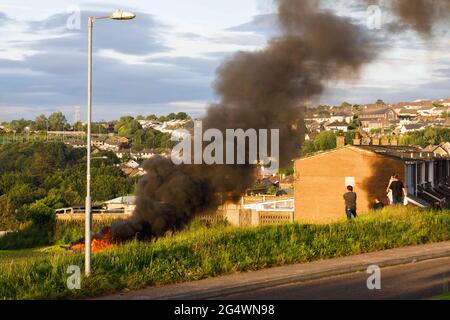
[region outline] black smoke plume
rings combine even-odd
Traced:
[[[282,34],[270,41],[264,49],[251,52],[238,52],[218,69],[215,87],[220,102],[209,107],[203,122],[204,129],[217,128],[223,132],[227,129],[280,129],[280,159],[282,167],[298,156],[304,134],[302,114],[300,106],[313,97],[320,96],[327,81],[353,78],[363,66],[374,59],[376,50],[364,32],[347,18],[340,17],[321,9],[319,0],[278,0],[278,20]],[[144,163],[147,175],[140,180],[137,190],[137,207],[131,219],[117,222],[113,226],[114,239],[123,240],[135,237],[146,238],[158,237],[171,230],[180,230],[199,213],[214,212],[220,203],[227,201],[236,201],[255,181],[255,167],[251,165],[174,165],[169,158],[156,157]]]

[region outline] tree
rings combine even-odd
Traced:
[[[10,129],[18,133],[22,133],[24,132],[26,127],[31,125],[31,121],[28,121],[22,118],[23,119],[15,120],[11,121],[10,125]]]
[[[35,118],[35,125],[34,123],[35,130],[39,131],[43,131],[47,130],[48,121],[47,117],[43,114],[42,114]]]
[[[184,112],[180,112],[176,115],[176,119],[179,120],[185,120],[189,118],[189,116]]]
[[[175,113],[170,113],[167,117],[167,119],[168,121],[175,120],[177,116]]]
[[[125,122],[120,121],[118,128],[118,134],[123,137],[127,137],[129,139],[136,139],[137,137],[136,133],[140,130],[142,131],[143,129],[139,122],[136,120],[132,119]]]
[[[328,150],[336,148],[336,134],[330,131],[326,131],[321,133],[315,138],[314,143],[316,147],[316,149],[321,151]]]
[[[301,153],[304,156],[315,152],[322,151],[330,150],[336,148],[336,138],[337,138],[336,134],[330,131],[324,131],[319,134],[311,141],[307,141],[303,146]]]
[[[46,205],[43,200],[40,200],[24,208],[26,219],[32,221],[35,226],[41,227],[46,226],[51,223],[55,221],[56,217],[54,210]]]
[[[385,103],[382,99],[378,99],[376,102],[377,105],[385,105]]]
[[[146,117],[146,120],[153,121],[159,120],[158,119],[158,117],[154,114],[152,114]]]
[[[86,130],[85,130],[85,126],[80,122],[76,122],[73,127],[74,129],[74,131],[82,131],[87,131],[87,127],[86,126]]]
[[[59,112],[55,112],[51,114],[48,119],[49,125],[49,130],[56,131],[60,131],[64,130],[66,125],[67,125],[67,120],[63,113]]]

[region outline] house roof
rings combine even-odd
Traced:
[[[349,112],[339,111],[341,112],[338,112],[334,114],[331,115],[331,117],[348,117],[353,115]]]
[[[406,161],[412,161],[410,160],[421,161],[432,160],[438,158],[435,154],[430,152],[426,152],[419,147],[411,146],[357,146],[357,148],[373,152],[379,155],[382,155],[387,157],[394,158]]]
[[[423,151],[420,147],[412,146],[368,146],[364,145],[360,146],[353,146],[349,145],[344,147],[326,151],[318,152],[302,158],[299,160],[307,159],[323,155],[332,153],[337,152],[346,148],[350,148],[354,150],[358,150],[370,152],[383,156],[397,159],[405,161],[428,161],[436,159],[441,159],[441,156],[437,156],[433,153]]]
[[[449,154],[448,145],[449,147],[449,143],[442,143],[439,145],[430,145],[423,149],[424,151],[429,152],[433,152],[433,153],[437,151],[439,149],[443,149],[441,150]]]
[[[105,201],[105,204],[135,204],[136,200],[136,196],[126,196],[117,198],[107,201]]]
[[[372,116],[383,115],[392,110],[390,107],[386,107],[386,108],[377,109],[373,110],[373,109],[364,110],[361,115],[362,116]]]
[[[424,128],[429,124],[423,123],[416,123],[414,124],[406,124],[404,125],[405,129],[410,130],[414,130]]]
[[[349,125],[348,123],[344,122],[335,121],[335,122],[328,124],[327,127],[348,127]]]

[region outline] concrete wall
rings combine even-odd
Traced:
[[[387,203],[386,190],[390,177],[394,173],[398,173],[404,181],[404,163],[400,160],[382,156],[356,147],[345,147],[311,157],[297,160],[295,164],[295,220],[303,222],[326,223],[345,218],[345,210],[343,195],[346,191],[346,176],[355,178],[355,191],[358,195],[358,214],[366,213],[376,198],[380,197],[383,202]]]

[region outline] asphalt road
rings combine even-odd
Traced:
[[[227,299],[240,300],[343,300],[378,300],[383,299],[387,300],[410,299],[428,299],[444,293],[450,291],[450,257],[381,269],[381,290],[369,290],[367,287],[367,280],[370,275],[364,272],[334,277],[311,281],[280,286],[258,290],[250,292],[219,297],[214,299],[227,300]]]

